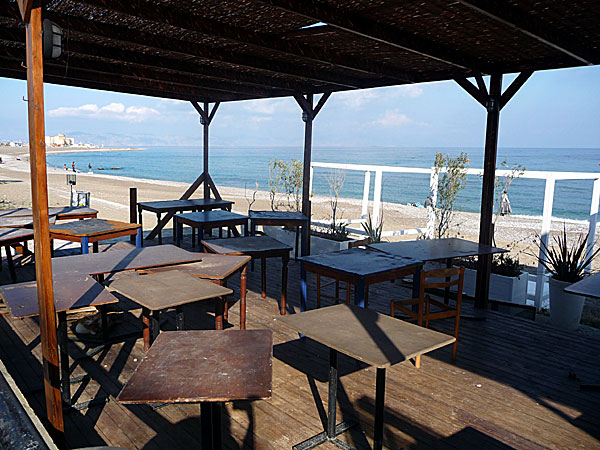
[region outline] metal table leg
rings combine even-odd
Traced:
[[[222,449],[221,409],[221,402],[201,402],[201,434],[202,450],[218,450]]]
[[[356,306],[365,307],[365,300],[366,284],[364,278],[357,278],[355,286],[355,300],[354,302]],[[347,286],[348,291],[349,293],[349,286]]]
[[[293,450],[308,450],[319,446],[326,442],[330,442],[342,449],[347,450],[352,450],[352,447],[336,438],[338,436],[357,424],[342,422],[336,425],[336,406],[338,375],[338,353],[335,349],[330,349],[329,391],[328,394],[328,406],[327,427],[326,431],[320,433],[292,447]]]
[[[301,293],[300,291],[301,296],[300,301],[301,299],[301,312],[306,311],[307,307],[307,276],[306,271],[304,265],[304,263],[301,263],[301,281],[300,285]]]
[[[374,426],[374,439],[373,450],[381,450],[383,446],[384,411],[385,392],[386,370],[385,368],[377,368],[376,389],[375,421]]]

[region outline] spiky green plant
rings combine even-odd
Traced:
[[[371,238],[372,243],[376,243],[381,242],[383,227],[383,217],[380,218],[377,225],[373,224],[371,215],[369,214],[366,220],[362,225],[363,229],[367,235]]]
[[[543,266],[551,273],[553,278],[562,281],[574,283],[583,279],[585,269],[600,252],[600,248],[595,251],[587,251],[587,246],[589,234],[579,236],[575,244],[570,248],[566,230],[566,224],[563,224],[563,232],[553,236],[554,246],[548,246],[538,235],[538,242],[536,242],[540,251],[540,255],[534,255]]]

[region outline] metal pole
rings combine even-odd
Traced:
[[[306,98],[311,111],[304,111],[302,117],[305,123],[304,153],[303,164],[303,179],[302,202],[302,212],[309,220],[308,226],[302,228],[302,256],[307,256],[310,252],[310,228],[311,216],[310,193],[310,173],[311,163],[312,141],[313,109],[313,94],[307,94]]]
[[[483,180],[480,219],[479,243],[485,245],[491,245],[493,234],[492,226],[497,150],[500,109],[500,101],[502,86],[502,74],[492,73],[490,79],[490,93],[486,105],[487,117]],[[478,271],[477,275],[475,307],[481,309],[486,309],[489,293],[489,284],[492,255],[478,257]]]
[[[29,127],[29,143],[33,215],[36,277],[40,323],[40,337],[42,350],[46,409],[49,423],[57,433],[64,433],[64,427],[61,398],[59,356],[57,339],[56,314],[54,300],[49,227],[47,174],[46,161],[44,111],[43,71],[42,20],[42,6],[34,6],[31,10],[30,21],[26,25],[28,119]]]

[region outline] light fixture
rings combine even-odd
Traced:
[[[302,118],[303,122],[307,122],[308,118],[308,116],[306,112],[304,110],[302,113]]]
[[[201,125],[205,125],[205,121],[203,116],[200,116],[199,119]]]
[[[58,59],[62,54],[63,48],[62,43],[63,33],[63,29],[53,22],[47,19],[45,19],[42,26],[43,32],[43,54],[45,59]]]

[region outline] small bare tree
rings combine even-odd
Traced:
[[[335,169],[324,175],[329,187],[329,202],[331,209],[331,219],[330,230],[331,234],[342,234],[347,235],[347,231],[345,229],[346,225],[339,222],[342,216],[343,211],[339,210],[339,197],[345,181],[345,171],[340,169]]]
[[[247,183],[245,183],[244,194],[245,199],[248,203],[248,210],[249,212],[252,208],[252,207],[256,200],[256,196],[259,188],[259,184],[258,181],[255,181],[255,188],[251,196],[248,195],[247,188]]]
[[[454,210],[459,192],[465,187],[466,182],[467,170],[469,162],[468,155],[462,151],[457,157],[452,158],[448,154],[444,156],[442,153],[437,153],[435,159],[434,170],[438,180],[438,189],[436,206],[435,210],[436,220],[436,233],[438,238],[442,238],[447,235],[452,218],[454,214]]]
[[[269,162],[269,180],[268,178],[270,200],[271,208],[274,212],[280,208],[280,204],[277,199],[277,195],[280,191],[281,187],[284,182],[285,172],[285,162],[276,158]]]

